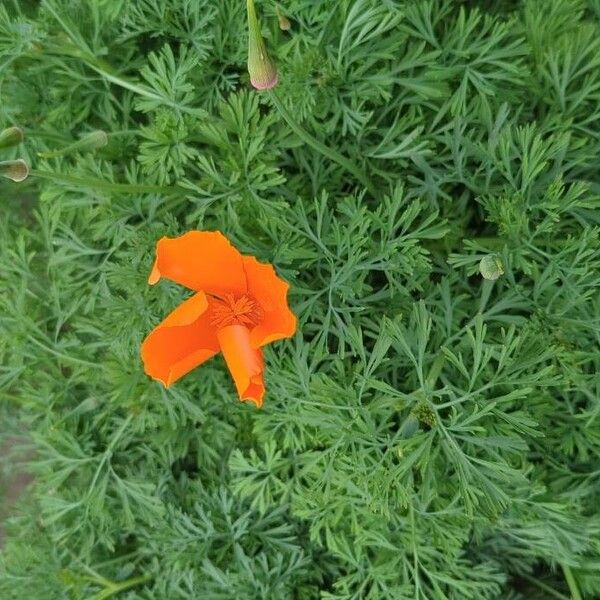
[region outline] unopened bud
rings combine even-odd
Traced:
[[[287,31],[291,29],[291,23],[289,19],[281,12],[278,6],[276,8],[277,17],[278,17],[279,26],[282,31]]]
[[[494,254],[490,254],[483,257],[480,262],[479,267],[479,271],[484,279],[494,281],[504,274],[504,266],[498,255]]]
[[[269,89],[273,88],[278,82],[277,68],[267,53],[264,41],[261,32],[254,4],[254,0],[247,0],[248,25],[249,31],[248,62],[248,70],[253,87],[260,90]]]
[[[16,159],[18,160],[4,161],[0,162],[0,175],[18,183],[26,179],[29,173],[29,169],[26,162],[21,159]]]
[[[24,137],[23,130],[18,127],[14,126],[3,130],[0,133],[0,148],[6,148],[15,146],[19,144],[23,141]]]
[[[400,436],[404,439],[408,439],[412,437],[419,429],[420,422],[417,417],[410,413],[402,424],[400,428]]]
[[[87,134],[75,142],[63,148],[52,151],[37,153],[42,158],[51,158],[59,156],[64,156],[75,152],[92,151],[102,147],[108,144],[108,138],[107,133],[101,130],[97,130]]]

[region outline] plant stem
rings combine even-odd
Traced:
[[[552,588],[548,585],[537,579],[527,574],[523,573],[518,576],[528,581],[532,584],[540,588],[553,597],[559,600],[570,600],[566,596],[558,592]]]
[[[84,360],[62,353],[50,347],[45,345],[41,342],[31,335],[29,335],[27,339],[31,342],[50,353],[56,356],[61,359],[83,365],[87,367],[96,368],[102,368],[102,365],[100,363],[96,363]]]
[[[571,594],[571,600],[582,600],[582,597],[579,591],[576,581],[570,568],[568,565],[563,564],[561,566]]]
[[[459,250],[465,241],[473,242],[485,248],[490,251],[499,250],[506,246],[511,246],[511,241],[501,237],[473,237],[457,238],[445,237],[440,239],[426,240],[423,242],[423,246],[430,251],[442,251],[453,252]],[[535,242],[541,246],[546,246],[557,247],[567,242],[567,239],[563,238],[540,239]],[[530,243],[527,241],[520,245],[527,245],[531,247]]]
[[[133,578],[120,582],[110,582],[109,586],[95,596],[93,600],[104,600],[121,592],[146,582],[153,578],[147,575]]]
[[[282,117],[293,131],[308,145],[320,153],[337,163],[358,179],[365,188],[377,199],[377,193],[375,188],[363,170],[350,160],[332,148],[329,147],[311,135],[298,124],[285,105],[274,90],[270,90],[268,95]]]
[[[124,78],[118,75],[110,64],[101,59],[97,58],[76,30],[72,30],[70,26],[55,9],[51,3],[45,2],[44,7],[56,20],[69,37],[75,48],[75,53],[66,53],[79,58],[98,74],[108,81],[118,86],[133,92],[134,93],[175,109],[182,112],[194,115],[201,118],[206,116],[206,112],[201,109],[196,109],[181,105],[172,99],[156,92],[147,86]]]
[[[31,176],[56,182],[79,187],[84,187],[111,192],[128,194],[147,193],[178,194],[184,194],[188,192],[185,189],[177,186],[161,186],[155,185],[133,184],[115,183],[93,178],[80,178],[62,174],[44,171],[33,170],[29,172]]]

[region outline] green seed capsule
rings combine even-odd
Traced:
[[[504,266],[499,256],[495,254],[491,254],[483,257],[480,262],[479,267],[480,272],[484,279],[494,281],[496,280],[505,273]]]

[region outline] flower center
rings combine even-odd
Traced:
[[[258,324],[262,318],[263,314],[262,309],[255,300],[245,295],[235,299],[234,294],[227,294],[226,296],[215,300],[212,307],[211,324],[219,329],[233,325],[243,325],[247,327],[252,327]]]

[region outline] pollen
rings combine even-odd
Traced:
[[[245,295],[235,298],[233,294],[228,294],[224,298],[216,299],[212,307],[211,324],[219,329],[233,325],[243,325],[247,327],[254,327],[260,322],[263,316],[262,309],[255,300]]]

